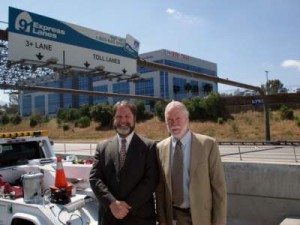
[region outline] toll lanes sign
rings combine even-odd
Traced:
[[[35,64],[44,64],[55,61],[57,67],[67,66],[80,70],[89,70],[101,67],[106,71],[116,73],[122,73],[131,74],[136,73],[136,69],[137,65],[136,60],[138,56],[139,42],[130,35],[123,38],[64,22],[59,21],[29,12],[10,7],[9,10],[9,29],[8,56],[10,61],[15,62],[23,61]]]

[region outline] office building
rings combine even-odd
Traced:
[[[38,82],[40,86],[60,88],[102,92],[107,93],[113,93],[152,96],[169,100],[173,99],[178,100],[195,96],[205,96],[209,91],[217,92],[217,83],[202,80],[182,75],[159,71],[147,68],[136,68],[142,79],[132,82],[120,79],[104,79],[103,76],[91,76],[87,75],[77,76],[55,77]],[[21,116],[30,116],[33,112],[38,113],[43,116],[46,115],[55,115],[59,108],[77,108],[85,104],[93,105],[99,103],[113,103],[127,98],[100,96],[77,95],[57,93],[50,93],[31,91],[23,91],[20,95],[20,108]],[[217,75],[217,64],[180,53],[163,49],[142,54],[139,57],[148,61],[163,64],[177,68],[200,73],[216,77]],[[145,101],[146,108],[149,109],[150,101]]]

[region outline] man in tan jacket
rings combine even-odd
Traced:
[[[165,110],[165,117],[167,128],[171,136],[157,144],[160,170],[160,179],[156,194],[156,198],[158,218],[160,225],[171,225],[175,222],[178,225],[226,225],[227,203],[226,185],[223,166],[221,160],[218,146],[215,140],[207,136],[194,133],[189,129],[189,114],[185,106],[181,102],[175,101],[171,101],[167,106]]]

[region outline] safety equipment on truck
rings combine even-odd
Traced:
[[[69,203],[70,202],[70,198],[72,194],[72,190],[73,186],[72,184],[68,183],[66,178],[62,162],[62,160],[61,156],[58,156],[57,159],[57,165],[55,178],[55,182],[54,186],[50,186],[51,194],[50,200],[52,203],[65,204]]]
[[[27,173],[21,176],[21,177],[23,185],[24,199],[25,202],[27,203],[31,203],[38,204],[42,203],[43,199],[42,194],[42,188],[43,174],[41,173]]]

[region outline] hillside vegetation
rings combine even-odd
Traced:
[[[211,122],[191,121],[190,126],[193,131],[211,136],[220,141],[231,140],[242,140],[261,141],[265,140],[264,116],[263,112],[249,111],[236,114],[232,114],[232,119],[223,122],[223,124],[215,122]],[[76,127],[71,123],[69,124],[70,129],[66,131],[57,122],[55,118],[49,120],[49,122],[39,124],[33,128],[31,128],[27,119],[23,119],[21,123],[17,125],[9,124],[0,126],[0,132],[35,130],[45,129],[49,130],[49,137],[54,140],[68,140],[91,141],[97,141],[105,139],[115,135],[115,133],[113,129],[109,127],[99,129],[99,124],[95,122],[91,122],[90,126],[83,128]],[[300,124],[295,120],[285,120],[281,119],[280,111],[272,111],[270,114],[270,120],[271,140],[300,140]],[[165,123],[160,121],[157,117],[135,124],[137,133],[146,137],[157,140],[160,140],[167,137],[168,133],[165,126]],[[294,111],[294,115],[296,118],[300,118],[300,109]]]

